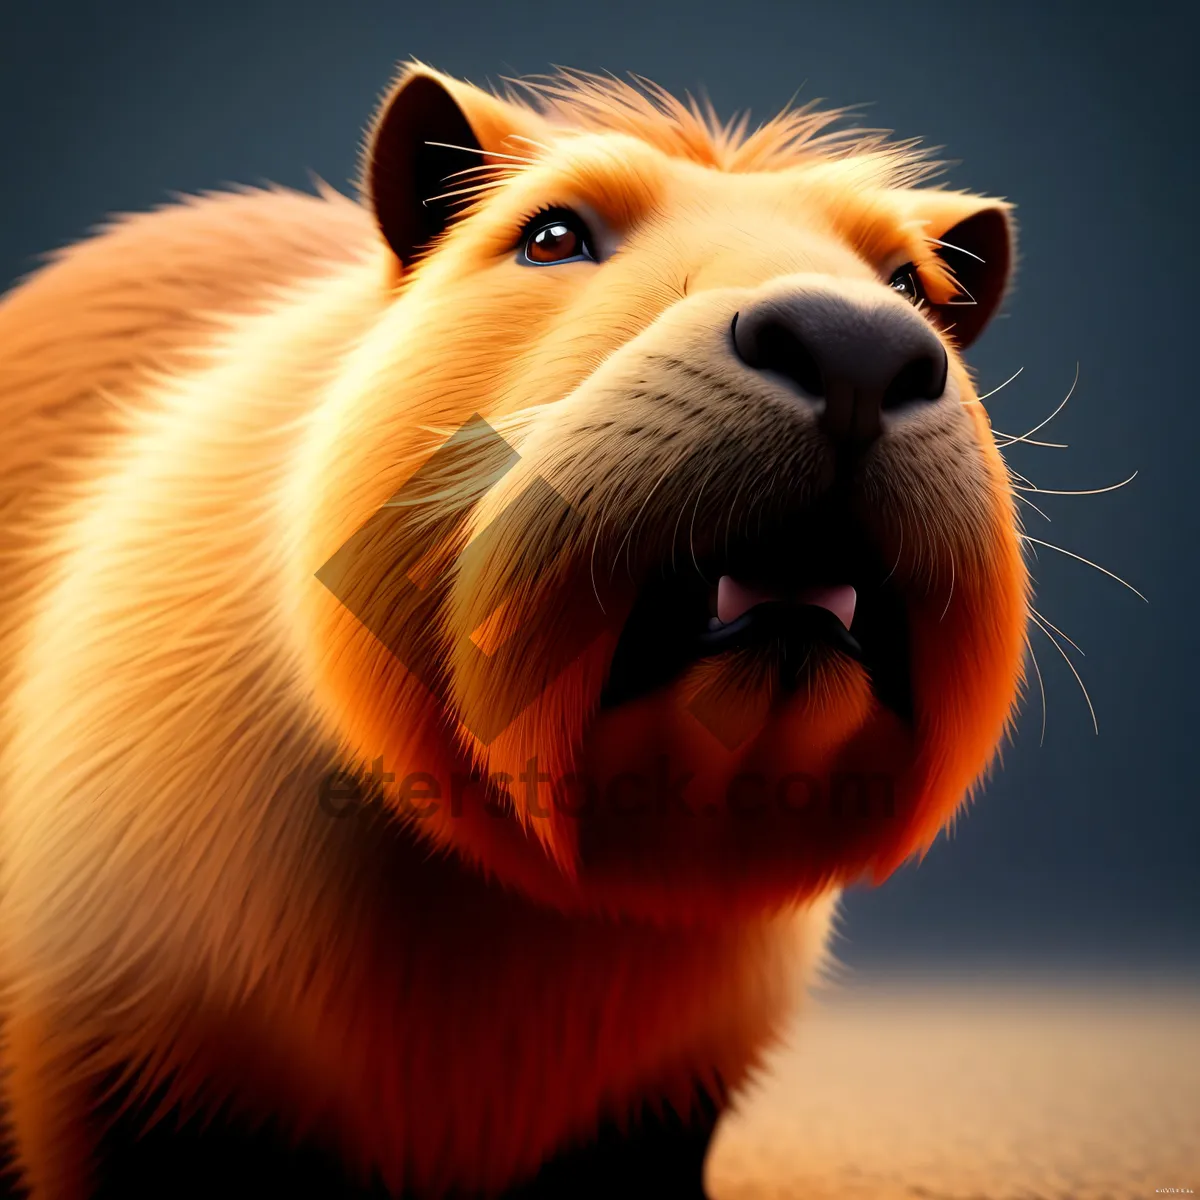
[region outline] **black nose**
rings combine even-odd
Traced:
[[[931,327],[913,310],[887,298],[859,300],[827,289],[813,288],[767,297],[747,305],[734,317],[732,332],[735,351],[746,366],[783,375],[816,404],[824,400],[819,423],[826,435],[841,445],[866,445],[882,433],[882,414],[943,397],[948,367],[946,351]]]

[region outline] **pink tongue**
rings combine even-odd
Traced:
[[[758,604],[783,598],[779,592],[751,586],[726,575],[719,579],[717,595],[717,616],[721,622],[728,624]],[[802,589],[792,597],[795,602],[824,608],[835,614],[848,630],[851,626],[855,610],[856,590],[847,584],[829,587],[813,587]]]

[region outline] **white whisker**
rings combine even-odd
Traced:
[[[986,266],[986,260],[974,253],[963,248],[933,237],[927,237],[926,240],[934,244],[962,253]]]
[[[1011,383],[1023,372],[1024,368],[1022,367],[1002,383],[988,392],[981,395],[977,398],[981,402],[995,395]]]
[[[952,298],[945,302],[945,306],[977,306],[977,301],[965,286],[959,280],[955,279],[954,284],[967,299],[963,300],[956,298]]]
[[[1077,361],[1074,379],[1068,392],[1063,399],[1049,415],[1025,434],[1012,440],[1008,445],[1017,442],[1028,442],[1031,435],[1048,425],[1062,410],[1072,397],[1078,383],[1080,370]]]
[[[1148,603],[1147,599],[1141,592],[1119,576],[1089,559],[1057,545],[1039,540],[1028,535],[1022,533],[1017,535],[1024,541],[1049,548],[1083,563],[1111,578],[1132,592],[1144,601]]]
[[[742,476],[738,483],[737,488],[730,503],[726,524],[726,532],[724,540],[725,551],[728,552],[729,540],[735,509],[743,487],[745,483],[746,473],[742,473]]]
[[[490,174],[513,170],[504,164],[485,164],[476,164],[451,173],[442,178],[447,181],[474,175],[483,177],[485,173]]]
[[[712,473],[707,474],[698,491],[692,517],[689,528],[689,548],[693,564],[700,577],[705,579],[697,560],[694,545],[694,528],[701,498],[705,487]]]
[[[489,180],[482,183],[441,193],[430,197],[422,201],[423,206],[443,200],[447,200],[481,193],[497,185],[500,180]]]
[[[677,464],[671,462],[653,486],[645,496],[622,541],[618,546],[613,561],[613,566],[610,572],[610,580],[623,550],[627,544],[632,548],[632,537],[649,501],[657,490]],[[627,568],[631,569],[632,565],[627,555]]]
[[[1031,610],[1038,618],[1041,621],[1067,642],[1083,656],[1086,657],[1085,652],[1067,635],[1044,615],[1031,606]]]
[[[943,621],[947,615],[954,592],[956,576],[955,569],[955,559],[951,552],[950,559],[951,576],[949,593],[945,605],[939,618],[939,624]]]
[[[1022,444],[1044,448],[1055,448],[1064,449],[1069,448],[1069,444],[1061,443],[1053,443],[1012,435],[993,427],[993,433],[1000,437],[1008,440],[1001,442],[997,442],[997,448],[1003,449],[1016,444]]]
[[[1051,522],[1051,518],[1039,507],[1020,493],[1021,489],[1014,489],[1015,498],[1020,502],[1025,504],[1036,512],[1040,516],[1048,522]]]
[[[1028,489],[1036,491],[1036,485],[1026,476],[1015,470],[1011,465],[1006,462],[1005,465],[1009,475],[1014,479],[1018,480],[1027,485]]]
[[[1061,645],[1050,631],[1046,627],[1036,613],[1031,611],[1031,615],[1036,625],[1051,642],[1067,664],[1075,678],[1083,694],[1091,715],[1094,731],[1098,735],[1098,723],[1093,705],[1079,672]]]
[[[892,577],[895,573],[899,565],[903,550],[904,540],[904,527],[903,514],[900,514],[898,522],[899,532],[899,538],[896,558],[891,569],[882,582],[886,584]]]
[[[1114,491],[1125,486],[1138,476],[1138,471],[1134,471],[1128,478],[1116,484],[1094,489],[1067,490],[1038,488],[1031,484],[1027,489],[1020,489],[1042,494],[1070,496],[1079,495],[1096,495]]]
[[[548,153],[550,149],[549,145],[538,140],[527,136],[516,134],[508,134],[504,140],[506,141],[523,142],[540,150]]]
[[[467,153],[476,153],[483,156],[499,158],[528,165],[532,165],[536,160],[527,157],[512,155],[488,150],[477,147],[469,147],[437,141],[426,141],[425,145],[456,150]]]
[[[606,615],[606,610],[601,599],[595,577],[595,560],[599,541],[602,535],[607,514],[607,507],[602,507],[596,533],[592,540],[592,546],[589,558],[589,573],[594,595],[602,613]]]
[[[1040,669],[1032,644],[1026,633],[1025,642],[1029,651],[1040,691],[1042,712],[1041,731],[1039,745],[1044,745],[1047,718],[1046,697],[1043,678]]]

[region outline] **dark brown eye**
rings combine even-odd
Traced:
[[[523,238],[522,255],[525,261],[534,265],[554,265],[574,261],[595,260],[590,245],[590,234],[577,214],[564,210],[552,213],[543,213],[531,221]]]
[[[914,304],[924,299],[924,292],[915,265],[911,262],[903,265],[894,272],[889,281],[889,286]]]

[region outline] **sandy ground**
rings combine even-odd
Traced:
[[[1200,986],[1018,983],[954,983],[845,985],[812,1001],[762,1078],[720,1128],[709,1166],[709,1187],[715,1200],[1120,1200],[1200,1193]]]

